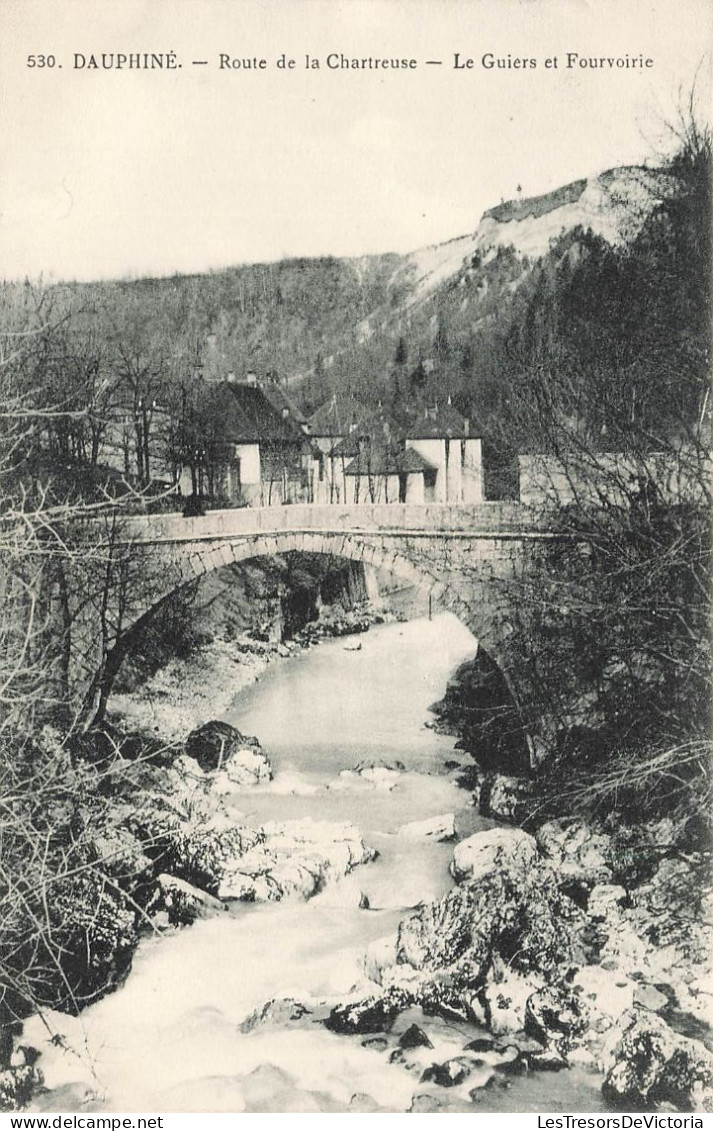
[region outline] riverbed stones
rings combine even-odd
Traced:
[[[346,874],[356,866],[372,859],[373,854],[364,844],[360,834],[354,825],[309,820],[267,823],[259,829],[233,825],[228,819],[217,819],[210,828],[198,827],[179,837],[178,856],[185,876],[225,901],[240,900],[255,902],[271,902],[293,895],[309,898],[330,882]]]
[[[674,1032],[657,1014],[637,1009],[627,1015],[608,1043],[602,1058],[602,1067],[605,1073],[603,1092],[608,1099],[620,1102],[624,1100],[640,1105],[653,1102],[667,1102],[685,1110],[707,1110],[713,1088],[713,1056],[701,1042]]]
[[[397,835],[416,840],[424,839],[439,842],[452,840],[456,837],[455,818],[454,813],[448,813],[418,821],[411,822],[400,826],[397,830]]]

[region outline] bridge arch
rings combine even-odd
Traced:
[[[468,594],[470,601],[458,589],[456,570],[453,580],[440,578],[420,564],[415,563],[404,553],[393,549],[365,533],[337,533],[318,531],[279,531],[270,533],[188,542],[173,547],[171,568],[165,570],[165,583],[129,627],[117,649],[112,665],[115,675],[142,629],[158,606],[169,600],[172,594],[216,570],[255,559],[295,552],[309,554],[328,555],[385,570],[410,586],[427,602],[429,598],[441,609],[452,612],[475,636],[473,659],[481,652],[494,664],[503,679],[515,711],[520,711],[519,696],[498,641],[490,629],[488,608],[478,601],[478,592]],[[532,737],[523,731],[532,766],[535,761]]]
[[[425,600],[429,598],[441,608],[451,612],[484,644],[486,624],[479,624],[478,610],[462,596],[455,584],[440,579],[421,565],[417,565],[402,553],[377,544],[367,536],[311,531],[300,531],[255,535],[245,538],[224,539],[211,543],[187,543],[181,546],[177,562],[174,557],[173,568],[167,572],[167,583],[164,590],[153,597],[150,607],[145,608],[135,620],[143,622],[157,605],[168,599],[171,593],[217,569],[258,558],[295,552],[328,555],[385,570],[414,588]]]

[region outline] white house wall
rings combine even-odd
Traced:
[[[444,442],[447,464],[446,471],[447,481],[446,502],[462,502],[462,476],[463,452],[461,439],[457,438]]]
[[[482,441],[478,438],[469,438],[464,441],[464,459],[462,473],[462,502],[467,503],[480,503],[484,501],[483,478]]]
[[[240,460],[240,474],[241,484],[245,487],[259,485],[261,481],[261,469],[259,444],[237,444],[234,450],[235,458]]]
[[[406,447],[415,451],[432,466],[437,469],[437,473],[433,502],[445,502],[447,497],[446,470],[445,440],[440,438],[430,439],[406,439]]]

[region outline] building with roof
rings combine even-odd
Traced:
[[[315,460],[303,415],[281,388],[275,384],[259,384],[252,372],[240,381],[231,372],[226,379],[211,388],[211,419],[216,423],[217,437],[211,445],[211,437],[203,435],[201,459],[213,467],[212,493],[223,496],[228,502],[252,505],[278,505],[283,503],[312,501],[312,482]]]
[[[324,503],[337,503],[346,501],[349,491],[349,485],[345,477],[347,466],[358,450],[353,445],[348,451],[343,447],[358,430],[359,426],[368,416],[367,409],[351,394],[342,395],[335,393],[307,420],[307,428],[314,448],[316,463],[314,478],[314,501]]]
[[[375,502],[399,503],[460,502],[474,503],[483,501],[482,438],[471,434],[469,421],[456,410],[449,398],[445,404],[428,407],[405,423],[397,421],[380,404],[374,412],[365,413],[353,397],[334,397],[312,416],[307,424],[317,449],[318,473],[315,478],[315,501],[356,503]]]
[[[471,434],[470,421],[457,411],[448,396],[446,404],[425,408],[420,416],[407,424],[405,430],[405,446],[419,454],[436,472],[435,483],[426,490],[426,502],[449,502],[478,503],[483,501],[483,462],[481,437]]]

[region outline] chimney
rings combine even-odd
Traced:
[[[232,371],[227,374],[226,380],[228,384],[236,384],[236,377],[235,372]]]
[[[246,374],[245,383],[250,386],[257,386],[257,378],[255,372],[249,369]]]

